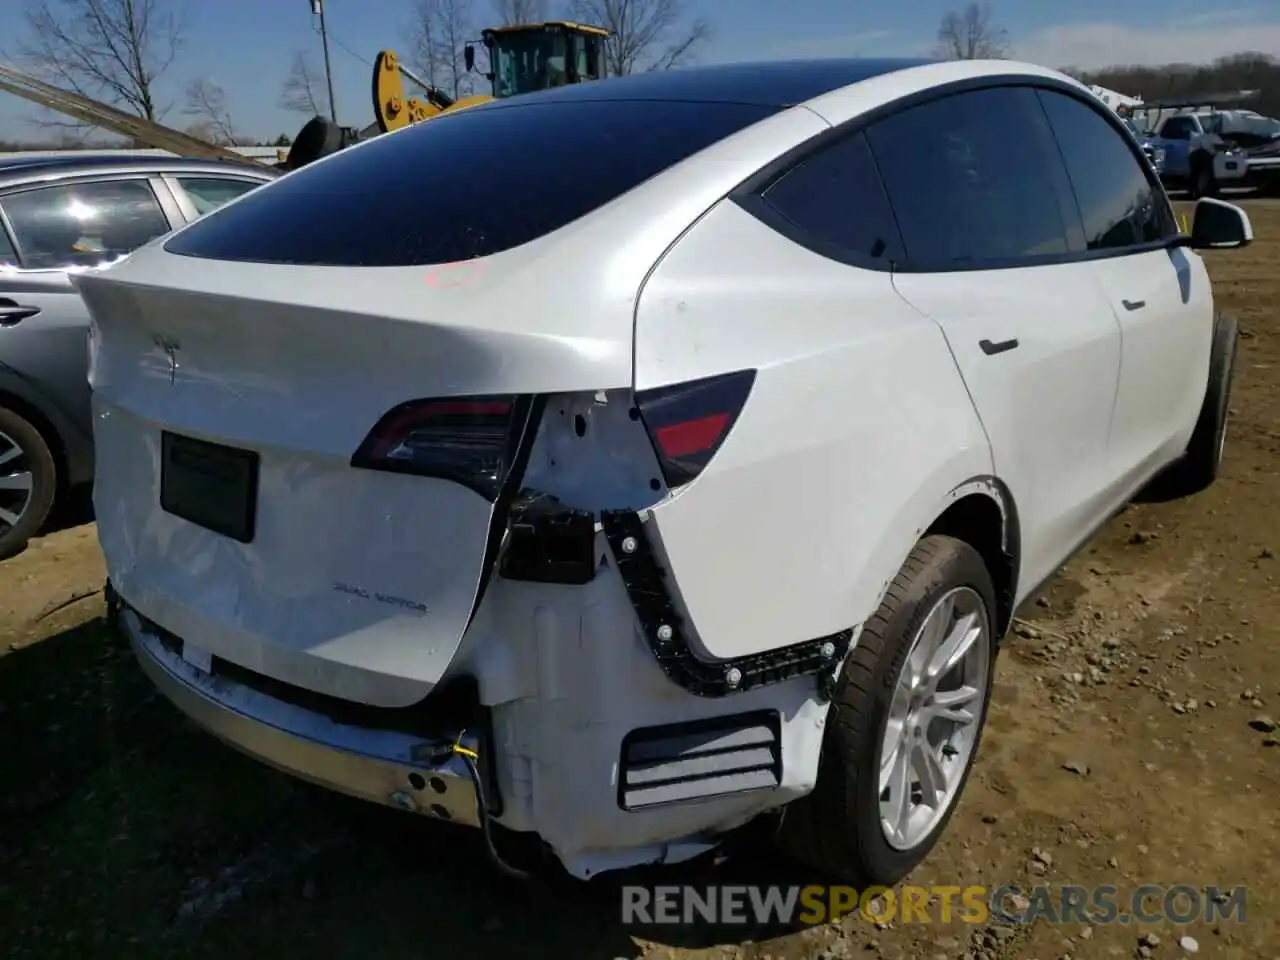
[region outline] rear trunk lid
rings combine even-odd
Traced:
[[[95,495],[100,538],[113,584],[130,606],[184,640],[199,657],[209,653],[287,683],[380,706],[400,706],[419,700],[444,673],[467,627],[482,579],[495,509],[492,497],[451,479],[352,467],[352,457],[384,415],[410,400],[620,388],[631,382],[631,311],[582,310],[583,286],[562,298],[540,286],[534,299],[532,254],[521,251],[447,268],[342,268],[231,263],[180,257],[149,247],[111,270],[77,281],[92,315],[91,368],[98,459]],[[531,302],[546,306],[548,314],[527,314]]]

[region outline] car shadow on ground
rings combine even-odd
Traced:
[[[692,948],[762,939],[784,931],[758,928],[624,927],[620,886],[624,884],[798,883],[790,870],[761,851],[716,866],[708,862],[639,871],[582,884],[551,868],[530,883],[507,880],[488,861],[477,831],[443,825],[335,795],[279,774],[217,742],[188,723],[154,691],[126,648],[96,619],[0,656],[0,754],[7,775],[0,780],[0,920],[9,957],[107,956],[174,957],[276,956],[280,958],[422,954],[491,956],[634,957],[640,952],[632,937]]]
[[[92,499],[93,491],[91,484],[73,488],[62,495],[57,501],[53,510],[40,531],[41,537],[62,531],[94,522],[94,512]]]

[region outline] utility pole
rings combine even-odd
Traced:
[[[336,104],[331,70],[329,44],[326,27],[323,0],[310,0],[313,16],[319,16],[320,30],[322,40],[326,78],[330,109],[330,118],[336,125],[337,121],[336,112]]]

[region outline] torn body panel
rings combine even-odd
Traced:
[[[723,834],[810,791],[814,785],[828,706],[814,677],[777,672],[767,684],[746,683],[731,700],[701,695],[675,679],[655,651],[606,530],[608,516],[639,518],[668,496],[644,425],[632,415],[629,390],[548,397],[498,566],[448,674],[476,677],[481,701],[492,713],[496,777],[503,804],[502,824],[514,830],[538,832],[571,871],[583,877],[613,867],[680,859],[707,850]],[[760,767],[752,750],[727,759],[710,775],[684,786],[699,802],[624,803],[630,781],[645,782],[641,797],[667,796],[657,760],[628,762],[624,741],[638,731],[688,725],[695,742],[707,724],[729,731],[761,711],[777,712],[776,759]],[[526,562],[532,557],[565,559],[565,540],[571,545],[573,575],[556,581]],[[667,756],[670,770],[701,769],[696,742],[687,756]],[[588,518],[591,525],[591,576],[583,576]],[[726,664],[708,667],[721,677]]]

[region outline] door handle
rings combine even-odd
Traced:
[[[979,346],[986,355],[990,356],[1014,349],[1020,345],[1017,337],[998,342],[993,342],[988,339],[979,340]]]
[[[1133,301],[1123,298],[1122,303],[1126,310],[1135,311],[1143,308],[1147,305],[1144,300]]]
[[[25,319],[42,312],[40,307],[19,304],[12,300],[5,298],[0,298],[0,327],[13,326]]]

